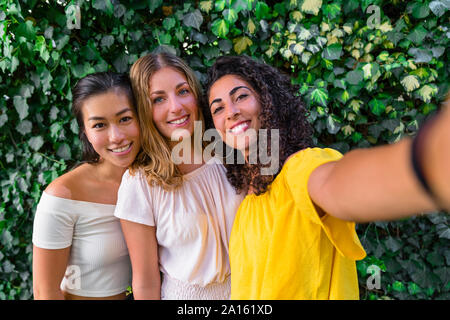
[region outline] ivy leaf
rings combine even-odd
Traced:
[[[174,26],[175,28],[176,22],[175,18],[171,17],[168,17],[163,20],[163,27],[167,30],[171,30]],[[137,30],[139,31],[143,32],[141,30]]]
[[[223,11],[223,15],[225,19],[230,25],[235,23],[238,19],[238,16],[235,10],[233,9],[227,9]]]
[[[226,4],[226,0],[216,0],[215,2],[214,0],[215,10],[217,12],[222,12],[224,9]]]
[[[377,56],[377,60],[383,62],[385,62],[389,57],[389,53],[387,51],[383,51]]]
[[[386,109],[386,107],[383,102],[375,98],[369,102],[369,106],[372,113],[378,116],[380,116]]]
[[[307,29],[303,27],[300,27],[300,30],[298,34],[298,39],[301,40],[308,40],[312,38],[312,36],[311,32]]]
[[[217,36],[221,38],[226,39],[226,35],[227,35],[229,31],[229,27],[227,21],[223,19],[219,19],[213,22],[211,30]]]
[[[450,240],[450,229],[447,225],[443,224],[440,224],[436,226],[436,231],[438,232],[439,236],[439,238],[447,239]]]
[[[400,281],[396,281],[392,284],[392,288],[394,291],[401,292],[405,292],[406,290],[406,288],[404,284]]]
[[[421,44],[428,32],[422,25],[420,25],[413,29],[413,31],[406,37],[415,44]]]
[[[250,34],[254,34],[255,30],[256,30],[256,26],[251,18],[249,18],[247,25],[247,30]]]
[[[414,57],[414,62],[419,63],[427,63],[431,61],[433,56],[432,55],[432,51],[427,49],[414,48],[410,48],[408,51],[408,54]]]
[[[341,10],[341,8],[339,4],[333,3],[325,6],[324,6],[323,10],[323,14],[330,20],[332,20],[336,18],[339,14]]]
[[[58,157],[63,158],[61,159],[67,160],[71,159],[71,150],[70,146],[66,143],[62,143],[58,148],[56,153]]]
[[[354,128],[350,125],[345,125],[347,126],[342,127],[342,132],[343,130],[344,135],[348,136],[352,134],[354,132]]]
[[[101,46],[104,48],[108,49],[114,42],[114,37],[111,35],[106,35],[102,38],[101,42]]]
[[[36,31],[32,21],[30,20],[26,20],[25,22],[20,24],[15,33],[16,38],[23,37],[24,37],[28,40],[33,41],[36,37]]]
[[[128,57],[126,54],[123,53],[118,55],[117,56],[112,63],[118,73],[119,72],[126,72],[128,68]],[[85,74],[87,74],[89,69],[85,62],[84,69]]]
[[[404,38],[404,34],[402,32],[398,32],[394,30],[395,31],[391,31],[386,34],[387,35],[387,39],[392,42],[396,47],[398,43],[398,42]]]
[[[30,121],[26,120],[19,122],[19,125],[17,125],[16,130],[23,135],[30,133],[32,129],[32,124]]]
[[[363,101],[355,99],[353,99],[349,104],[349,106],[354,112],[358,113],[360,108],[363,103]]]
[[[150,13],[152,13],[163,4],[163,0],[150,0],[152,1],[148,1],[149,5]]]
[[[314,102],[325,107],[326,107],[328,98],[328,94],[326,90],[321,88],[315,88],[310,94],[310,101]]]
[[[226,39],[224,40],[219,40],[219,47],[222,52],[224,52],[228,53],[232,48],[232,42],[230,40]]]
[[[238,13],[243,10],[251,10],[254,0],[234,0],[236,1],[232,1],[231,0],[233,9],[235,9]]]
[[[431,3],[430,1],[429,7],[434,14],[438,17],[440,17],[447,11],[447,7],[440,1],[432,1]]]
[[[301,6],[301,9],[303,12],[311,14],[316,15],[318,14],[320,9],[322,6],[322,0],[304,0]]]
[[[200,27],[203,21],[203,17],[201,13],[198,9],[197,9],[192,12],[187,13],[183,18],[183,22],[185,26],[192,27],[200,31]]]
[[[436,95],[438,91],[437,87],[433,87],[427,84],[428,85],[425,85],[416,92],[425,103],[429,103],[430,102],[432,97]]]
[[[414,3],[413,5],[412,12],[412,16],[417,19],[422,19],[428,16],[430,11],[429,7],[425,4],[421,3]]]
[[[408,93],[409,92],[410,92],[418,88],[419,88],[420,84],[416,76],[412,75],[408,75],[401,80],[401,83]]]
[[[8,116],[4,113],[0,115],[0,129],[8,120]]]
[[[322,52],[322,58],[329,60],[337,60],[341,57],[342,53],[342,45],[339,43],[335,43],[326,47]]]
[[[293,21],[298,22],[300,22],[303,18],[303,14],[301,12],[296,10],[297,11],[294,11],[290,13],[290,17]]]
[[[361,83],[359,82],[362,82],[364,78],[364,74],[362,70],[357,70],[359,69],[355,70],[354,70],[347,73],[346,76],[345,80],[349,83],[353,85],[357,85]]]
[[[385,242],[384,242],[387,248],[393,252],[395,252],[399,250],[402,246],[401,242],[394,238],[390,236],[390,238],[389,236]]]
[[[107,15],[111,16],[114,12],[114,7],[111,1],[112,0],[93,0],[93,4],[92,4],[94,8],[104,12],[108,14]]]
[[[389,21],[385,21],[383,24],[379,25],[376,27],[377,29],[383,31],[381,32],[386,33],[393,30],[393,29]]]
[[[340,131],[341,125],[333,116],[329,115],[327,118],[326,124],[328,132],[333,135]]]
[[[78,123],[77,122],[75,118],[70,122],[70,128],[71,130],[74,134],[78,135],[79,131]]]
[[[445,47],[441,47],[440,46],[436,47],[433,47],[431,50],[433,54],[433,55],[435,58],[439,58],[445,51]]]
[[[235,39],[234,44],[234,49],[238,55],[239,54],[240,54],[247,49],[247,47],[252,45],[253,43],[250,38],[246,37],[248,36],[245,36]]]
[[[362,68],[362,69],[364,73],[364,79],[366,80],[370,78],[371,76],[372,78],[372,64],[370,63],[365,64]]]
[[[303,62],[306,66],[310,60],[312,56],[313,55],[309,52],[303,52],[301,58],[302,64]]]
[[[31,148],[36,152],[43,146],[44,142],[43,138],[41,136],[37,136],[29,139],[28,143]]]
[[[199,5],[200,9],[208,14],[210,13],[208,12],[212,9],[213,1],[200,1]]]
[[[35,48],[34,50],[39,52],[41,58],[46,62],[47,62],[50,57],[50,55],[47,49],[47,47],[45,39],[43,36],[38,36],[36,39]]]
[[[303,43],[295,43],[297,44],[292,44],[289,49],[295,54],[298,55],[302,54],[303,50],[304,52],[305,47]]]
[[[257,20],[268,19],[271,17],[269,13],[270,12],[270,8],[269,7],[266,3],[259,1],[258,1],[255,8],[255,16]]]
[[[416,284],[412,282],[411,281],[408,285],[408,291],[410,295],[415,295],[421,292],[421,288]]]
[[[21,120],[25,119],[28,115],[28,111],[29,107],[27,103],[26,99],[20,96],[14,96],[13,101],[15,108],[19,115],[19,119]]]

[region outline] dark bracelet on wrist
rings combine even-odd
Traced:
[[[435,114],[434,116],[426,121],[420,128],[417,134],[413,139],[411,147],[411,162],[414,174],[424,190],[427,194],[433,201],[438,208],[441,209],[444,207],[440,205],[439,197],[436,194],[431,187],[429,182],[426,177],[423,170],[423,157],[424,149],[423,147],[425,143],[426,134],[430,127],[433,125],[434,121],[437,117]]]

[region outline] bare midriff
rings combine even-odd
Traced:
[[[66,300],[125,300],[126,298],[126,292],[121,293],[116,295],[105,297],[88,297],[80,296],[72,294],[65,292],[63,292],[64,296]]]

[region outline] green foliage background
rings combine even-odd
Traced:
[[[246,54],[265,61],[291,74],[293,82],[301,84],[300,92],[308,106],[317,144],[332,147],[344,152],[352,149],[394,142],[406,135],[413,135],[425,117],[436,110],[449,88],[449,15],[450,1],[312,0],[260,1],[255,0],[185,1],[126,1],[110,0],[72,1],[0,0],[0,229],[0,299],[32,299],[32,246],[31,241],[33,216],[41,193],[48,183],[71,167],[80,156],[80,143],[77,137],[78,128],[70,113],[71,89],[78,79],[92,72],[110,70],[125,72],[138,57],[154,50],[171,50],[187,60],[203,81],[206,70],[218,56],[226,54]],[[379,222],[358,226],[358,233],[369,256],[358,264],[362,299],[390,298],[409,299],[450,299],[450,240],[449,216],[442,213],[394,222]],[[374,264],[381,269],[381,289],[367,290],[366,281],[371,274],[367,267]],[[76,19],[76,7],[80,8],[81,20]]]

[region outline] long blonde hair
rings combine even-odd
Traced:
[[[181,172],[171,159],[171,149],[168,140],[158,131],[153,121],[153,107],[150,98],[150,80],[153,74],[164,67],[171,67],[184,74],[189,85],[197,101],[198,107],[198,119],[202,121],[204,128],[204,119],[201,107],[202,95],[202,90],[199,82],[192,69],[180,58],[172,54],[165,52],[155,54],[149,54],[138,59],[132,66],[130,72],[130,76],[132,87],[137,103],[137,111],[141,133],[141,149],[130,169],[132,175],[136,169],[143,169],[147,180],[150,185],[156,184],[162,187],[166,190],[172,190],[180,186],[184,180]]]

